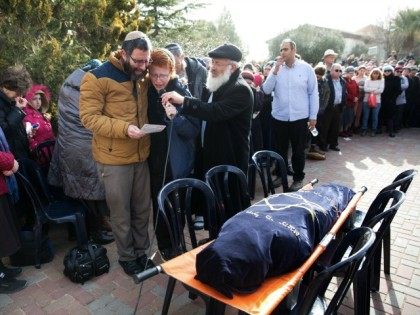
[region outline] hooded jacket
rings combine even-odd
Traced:
[[[84,126],[93,131],[92,151],[94,159],[101,163],[111,165],[125,165],[145,161],[149,156],[150,139],[148,135],[138,139],[132,139],[128,137],[127,132],[129,125],[134,125],[140,128],[147,122],[147,85],[145,80],[131,81],[130,76],[124,71],[120,60],[122,54],[118,51],[111,53],[109,60],[97,68],[87,73],[82,80],[80,90],[80,117]]]

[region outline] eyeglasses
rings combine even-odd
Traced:
[[[342,70],[338,69],[333,70],[336,72],[338,72],[342,73]]]
[[[155,80],[162,79],[160,80],[165,80],[169,78],[169,74],[150,74],[150,77]]]
[[[384,73],[391,72],[393,71],[391,70],[384,70]]]
[[[133,63],[140,65],[146,65],[152,63],[152,59],[139,60],[135,59],[131,56],[130,55],[130,59],[134,62]]]

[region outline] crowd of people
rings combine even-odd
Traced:
[[[19,170],[19,158],[37,158],[34,153],[39,145],[55,139],[55,148],[50,162],[48,178],[50,185],[62,187],[65,196],[81,200],[87,209],[86,222],[90,236],[95,241],[105,243],[115,240],[119,264],[129,276],[154,265],[145,252],[150,245],[148,232],[149,214],[153,211],[158,247],[164,260],[172,256],[169,234],[158,216],[157,196],[161,188],[171,180],[186,177],[204,179],[204,174],[212,167],[223,164],[236,166],[246,174],[252,153],[264,149],[273,150],[280,154],[288,165],[288,174],[294,178],[290,191],[299,190],[303,184],[306,158],[325,159],[327,150],[339,151],[339,137],[350,137],[356,134],[374,136],[385,129],[391,138],[404,127],[420,127],[420,81],[417,67],[412,60],[397,60],[393,55],[383,64],[361,58],[347,58],[343,64],[335,62],[338,55],[331,49],[325,51],[321,62],[313,67],[297,54],[298,48],[293,40],[287,39],[280,44],[278,58],[261,66],[252,62],[241,67],[242,53],[234,44],[224,44],[213,49],[203,59],[186,56],[178,43],[170,43],[164,48],[153,48],[150,39],[138,30],[127,34],[120,49],[112,53],[107,61],[93,60],[73,72],[64,82],[58,97],[58,130],[57,139],[52,130],[51,115],[47,113],[52,93],[43,84],[33,84],[28,72],[21,66],[8,67],[0,76],[0,204],[0,257],[6,257],[18,251],[20,223],[17,185],[14,175]],[[23,270],[0,264],[0,293],[10,293],[25,287],[27,281],[15,279]],[[198,206],[194,225],[198,229],[205,227]]]

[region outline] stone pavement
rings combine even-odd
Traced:
[[[66,232],[61,229],[53,229],[51,235],[56,251],[56,255],[52,263],[44,264],[39,271],[33,267],[25,267],[21,277],[28,280],[29,286],[23,291],[9,295],[0,295],[0,314],[133,314],[138,296],[140,286],[134,284],[130,277],[126,276],[118,265],[115,244],[106,245],[111,263],[111,269],[109,273],[81,285],[70,282],[62,273],[63,267],[62,262],[65,254],[74,244],[66,240]],[[356,189],[364,185],[368,187],[368,191],[358,205],[365,210],[381,188],[390,183],[397,174],[407,169],[414,168],[420,171],[420,129],[402,130],[395,138],[390,138],[386,135],[379,135],[375,137],[365,137],[355,136],[350,139],[340,139],[341,152],[328,152],[326,161],[308,161],[306,167],[306,179],[318,178],[321,183],[334,182],[341,183]],[[371,303],[371,314],[420,314],[420,244],[418,240],[420,236],[420,175],[416,176],[408,192],[406,200],[397,214],[392,224],[391,276],[386,278],[383,273],[379,292],[374,294]],[[163,301],[167,277],[162,274],[144,282],[137,314],[159,314]],[[181,285],[177,285],[171,304],[170,314],[204,314],[204,304],[199,298],[194,301],[189,300],[188,294]],[[350,292],[339,312],[343,314],[351,314],[353,300]],[[233,315],[233,309],[226,312]],[[159,261],[159,254],[154,260]]]

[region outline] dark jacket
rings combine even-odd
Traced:
[[[330,88],[328,83],[326,79],[325,78],[321,78],[321,79],[316,82],[318,82],[319,100],[319,110],[318,115],[324,114],[323,113],[329,102],[330,94]]]
[[[92,132],[84,127],[81,122],[79,116],[80,83],[85,73],[82,69],[77,69],[66,79],[60,91],[58,101],[58,107],[59,111],[58,118],[58,134],[50,166],[48,178],[50,184],[57,186],[62,186],[66,195],[73,198],[77,198],[89,200],[105,200],[105,194],[104,185],[100,180],[96,165],[92,155]]]
[[[29,158],[29,144],[25,128],[23,122],[23,118],[25,117],[25,113],[22,110],[15,106],[15,102],[10,100],[4,93],[0,91],[0,126],[3,130],[11,150],[16,159],[25,158]]]
[[[228,82],[215,91],[211,103],[204,102],[196,98],[186,97],[181,112],[184,114],[193,116],[206,121],[203,150],[203,171],[205,172],[213,166],[224,164],[236,166],[240,168],[246,175],[248,164],[250,145],[249,141],[251,125],[253,101],[253,94],[249,86],[242,77],[238,76],[240,72],[238,68],[231,76]]]
[[[332,78],[330,74],[328,74],[327,77],[328,85],[330,89],[330,95],[328,103],[328,107],[334,107],[334,103],[335,95],[335,91]],[[339,79],[342,87],[342,99],[340,104],[336,105],[335,106],[339,106],[340,107],[340,111],[342,110],[346,102],[347,95],[346,91],[346,87],[344,79],[340,77]]]
[[[382,105],[384,108],[387,107],[394,109],[396,102],[397,97],[401,94],[401,87],[400,78],[391,74],[387,76],[385,76],[385,78],[384,91],[382,92],[381,99]]]
[[[150,124],[162,124],[168,126],[161,132],[151,134],[151,146],[149,160],[150,170],[151,174],[157,175],[162,180],[164,164],[167,152],[169,133],[172,127],[171,144],[169,155],[170,179],[186,177],[190,174],[194,166],[195,142],[200,130],[200,121],[196,118],[178,115],[171,121],[167,119],[157,91],[151,84],[148,90],[148,119]],[[183,87],[176,78],[171,80],[165,89],[167,91],[175,91],[180,94],[186,96],[191,96],[190,92]],[[151,180],[154,181],[154,176],[151,176]],[[158,182],[161,186],[162,181]]]
[[[192,58],[186,57],[185,60],[187,65],[186,70],[187,75],[188,79],[188,89],[192,95],[192,96],[196,98],[201,99],[203,91],[205,90],[205,88],[207,77],[207,72],[206,68],[202,66],[196,58]]]

